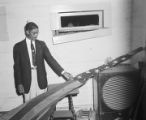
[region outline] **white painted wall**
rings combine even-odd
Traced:
[[[91,68],[95,68],[104,63],[106,57],[110,56],[114,58],[121,55],[125,54],[130,49],[131,39],[131,0],[114,0],[110,1],[108,0],[104,0],[106,2],[110,2],[111,4],[112,21],[111,26],[112,32],[110,36],[99,37],[92,39],[55,45],[52,44],[52,34],[50,28],[50,17],[49,19],[50,8],[53,6],[62,4],[65,5],[75,4],[84,5],[84,3],[90,3],[97,4],[103,0],[79,0],[81,1],[76,0],[72,1],[73,0],[65,0],[61,1],[55,0],[44,0],[43,2],[40,0],[27,0],[23,1],[19,0],[0,0],[0,8],[5,9],[6,11],[3,17],[6,16],[6,23],[5,21],[6,27],[7,39],[3,41],[0,41],[0,101],[0,110],[9,110],[21,104],[21,98],[16,95],[14,86],[13,71],[13,57],[12,55],[13,45],[24,38],[24,34],[23,29],[26,22],[28,20],[36,22],[38,25],[40,30],[39,39],[44,40],[47,44],[50,50],[59,63],[63,66],[65,70],[71,73],[75,76],[77,74],[85,71]],[[88,83],[80,89],[80,94],[75,98],[74,103],[76,107],[84,106],[92,106],[92,81],[88,81]],[[53,83],[64,82],[63,78],[58,78],[52,71],[49,67],[47,67],[48,77],[48,82]],[[65,106],[66,101],[61,104]]]
[[[132,20],[133,18],[132,27],[132,49],[136,49],[135,48],[143,46],[144,48],[146,45],[146,7],[145,9],[146,1],[144,0],[138,0],[140,1],[134,0],[133,3],[133,9]],[[142,52],[133,57],[133,61],[131,61],[135,64],[138,61],[144,61],[142,60],[146,59],[145,57],[144,59],[145,53],[146,52]]]

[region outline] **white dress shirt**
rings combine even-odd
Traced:
[[[34,66],[32,61],[32,57],[31,44],[31,40],[27,38],[26,37],[26,42],[29,56],[31,65],[31,68],[35,67]],[[32,43],[34,46],[34,47],[36,51],[35,41],[32,41]]]
[[[38,85],[37,78],[37,69],[31,69],[31,85],[30,90],[28,94],[25,94],[25,98],[24,96],[25,101],[28,101],[37,96],[47,91],[47,87],[46,89],[40,89]],[[35,67],[34,66],[32,62],[32,58],[31,43],[31,39],[30,41],[27,37],[26,40],[26,42],[29,56],[31,65],[31,68],[37,68]],[[32,41],[32,43],[34,46],[34,47],[36,51],[35,41]]]

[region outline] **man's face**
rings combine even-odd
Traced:
[[[36,29],[33,29],[29,31],[27,31],[27,37],[31,40],[36,40],[38,36],[39,31],[36,27]]]

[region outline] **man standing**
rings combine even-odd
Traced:
[[[21,95],[23,94],[25,98],[25,101],[27,101],[46,91],[48,83],[47,82],[47,78],[44,61],[48,62],[47,63],[53,70],[58,76],[61,76],[67,80],[73,79],[73,76],[69,73],[64,71],[64,70],[53,57],[50,52],[45,43],[45,42],[38,40],[37,39],[39,31],[39,29],[37,25],[33,22],[30,22],[25,25],[24,29],[26,37],[25,39],[15,44],[13,49],[14,67],[14,75],[16,91],[19,94],[17,95]]]

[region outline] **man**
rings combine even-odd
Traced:
[[[46,91],[48,83],[47,82],[47,77],[46,73],[44,59],[47,63],[53,70],[58,76],[61,76],[67,80],[69,80],[73,79],[73,76],[69,73],[64,71],[64,70],[53,57],[50,52],[45,43],[45,42],[38,40],[37,39],[39,31],[39,29],[37,25],[33,22],[30,22],[25,25],[24,29],[26,37],[25,39],[15,44],[13,49],[14,67],[14,75],[16,91],[18,94],[19,95],[24,95],[25,101],[27,101]]]

